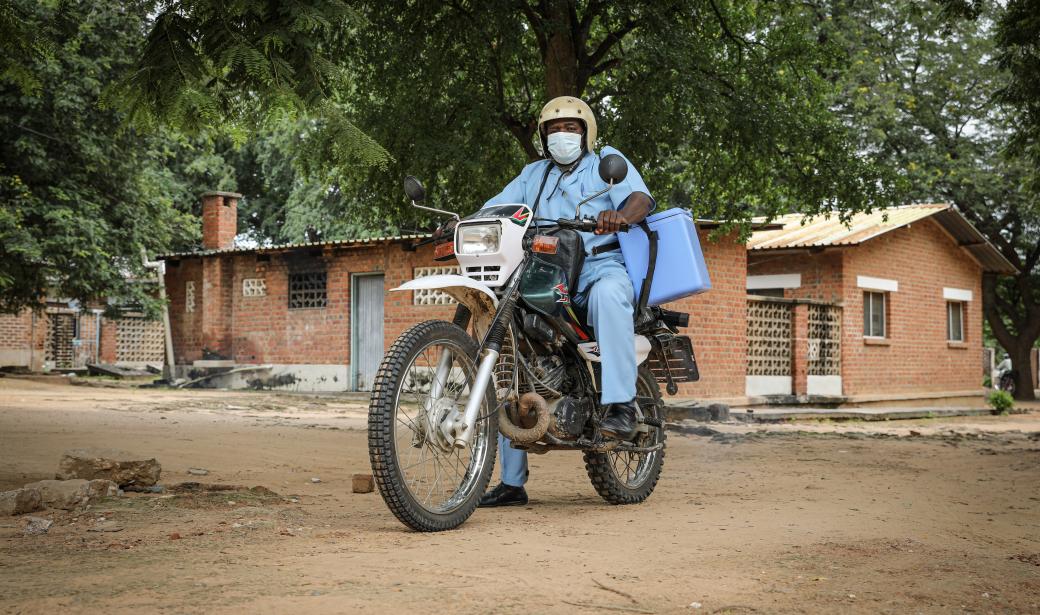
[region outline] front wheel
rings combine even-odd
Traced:
[[[454,448],[451,427],[460,417],[470,396],[477,371],[475,360],[478,345],[462,328],[444,321],[426,321],[413,326],[397,339],[385,356],[376,377],[369,410],[369,451],[374,477],[385,502],[398,520],[413,529],[426,532],[453,529],[466,521],[475,509],[489,482],[495,462],[498,430],[493,391],[487,390],[467,448]]]
[[[599,452],[585,451],[584,458],[587,472],[595,489],[602,498],[612,504],[633,504],[642,502],[654,491],[663,466],[664,448],[647,453],[623,452]],[[650,406],[640,408],[646,415],[660,420],[662,427],[646,426],[646,431],[640,432],[633,442],[642,447],[649,447],[665,441],[665,432],[663,427],[664,409],[659,387],[652,373],[645,367],[640,367],[637,376],[637,398],[652,399],[654,403]]]

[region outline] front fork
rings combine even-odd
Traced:
[[[487,387],[490,385],[508,328],[512,320],[512,313],[518,297],[520,282],[529,264],[529,260],[527,256],[514,273],[513,278],[504,294],[494,318],[481,345],[484,350],[466,407],[461,417],[457,418],[453,426],[454,444],[455,448],[466,448],[472,438],[481,407],[486,398]]]
[[[439,429],[440,423],[437,411],[438,401],[444,393],[449,377],[454,358],[452,351],[448,348],[443,348],[431,384],[430,393],[423,405],[424,412],[419,416],[423,429]],[[468,326],[471,315],[470,311],[464,304],[458,304],[455,316],[452,323],[465,330]],[[454,440],[454,436],[450,436],[449,440]]]

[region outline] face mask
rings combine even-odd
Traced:
[[[572,163],[579,158],[582,152],[582,145],[583,135],[569,132],[557,132],[548,135],[547,140],[548,149],[553,158],[559,163],[564,165]]]

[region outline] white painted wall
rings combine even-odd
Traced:
[[[746,396],[753,396],[778,395],[790,395],[792,392],[792,377],[788,376],[746,376]]]
[[[795,273],[791,274],[761,275],[749,275],[746,279],[746,290],[772,289],[781,288],[785,289],[790,288],[797,288],[801,287],[801,273]]]
[[[887,292],[898,292],[898,281],[888,279],[865,276],[857,276],[857,287],[869,290],[875,290]]]
[[[842,377],[838,375],[823,376],[819,375],[807,375],[807,395],[838,396],[842,396]]]
[[[958,301],[969,302],[973,300],[973,292],[970,290],[945,287],[943,289],[943,299],[950,301]]]

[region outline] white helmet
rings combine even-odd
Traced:
[[[595,117],[589,105],[579,98],[568,96],[562,96],[550,100],[543,108],[538,119],[538,131],[542,145],[542,152],[548,152],[546,128],[545,124],[551,120],[564,118],[569,119],[575,119],[582,122],[585,127],[584,143],[586,151],[590,152],[594,150],[597,137],[597,125]]]

